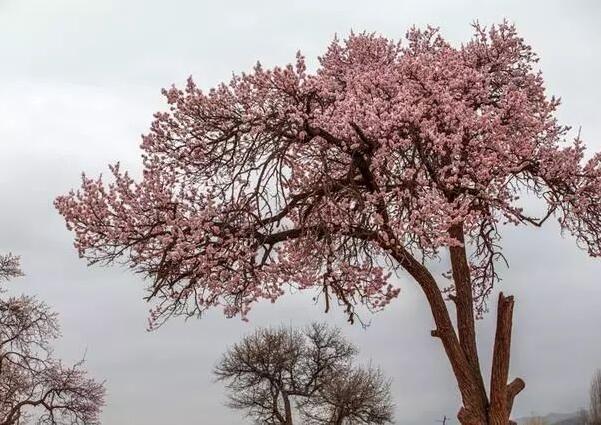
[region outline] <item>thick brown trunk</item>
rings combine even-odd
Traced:
[[[475,397],[471,403],[477,412],[476,417],[482,420],[488,407],[488,402],[484,383],[478,358],[473,295],[470,268],[467,258],[465,246],[463,225],[459,223],[451,228],[449,232],[451,237],[462,245],[453,246],[449,248],[453,279],[455,287],[455,293],[452,298],[456,307],[457,330],[461,347],[466,356],[476,384]]]
[[[514,423],[509,420],[515,397],[525,386],[523,379],[517,378],[508,384],[511,342],[512,316],[514,303],[513,296],[506,297],[500,292],[498,303],[497,320],[492,364],[490,390],[490,402],[486,411],[481,413],[485,414],[485,419],[481,419],[481,414],[474,414],[463,407],[458,414],[459,422],[463,425],[509,425]]]
[[[515,397],[525,386],[524,382],[519,378],[508,384],[510,358],[512,323],[514,300],[512,296],[505,297],[501,292],[498,300],[497,323],[493,353],[490,390],[490,400],[489,421],[490,425],[507,425]]]
[[[428,301],[437,328],[432,331],[432,336],[440,338],[456,378],[463,402],[463,416],[473,418],[479,422],[468,422],[473,423],[483,424],[486,419],[486,411],[480,385],[481,376],[474,371],[460,343],[453,325],[443,296],[434,278],[425,266],[418,261],[408,252],[403,247],[393,247],[391,254],[414,279],[418,282]]]
[[[425,295],[430,306],[436,327],[432,332],[432,336],[440,338],[457,381],[463,404],[457,416],[461,425],[512,425],[509,419],[515,396],[525,387],[524,382],[518,378],[508,384],[513,304],[513,297],[505,297],[501,292],[499,301],[491,378],[490,399],[486,392],[476,349],[476,334],[471,283],[468,264],[464,248],[452,249],[451,258],[456,289],[454,300],[457,307],[457,332],[450,318],[449,312],[441,291],[429,270],[402,247],[388,245],[387,248],[395,260],[417,281]],[[459,241],[463,241],[462,229],[460,238],[456,237]]]
[[[480,374],[480,367],[478,357],[476,339],[473,296],[471,282],[470,270],[466,255],[465,246],[453,246],[449,248],[452,268],[452,274],[455,287],[455,294],[452,298],[456,306],[458,332],[462,348],[466,354],[470,363],[475,370]],[[463,226],[459,224],[450,229],[450,236],[462,244],[464,244]]]

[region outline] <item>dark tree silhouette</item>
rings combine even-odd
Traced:
[[[0,287],[0,425],[20,425],[30,423],[49,425],[91,425],[99,423],[99,414],[104,403],[104,388],[102,384],[90,379],[82,368],[83,361],[69,367],[53,357],[53,353],[50,343],[59,336],[59,327],[56,313],[52,312],[47,305],[30,296],[7,297],[5,288]],[[10,255],[0,255],[0,285],[9,280],[22,275],[18,257]]]
[[[392,419],[392,405],[390,401],[389,385],[379,370],[353,367],[352,360],[357,352],[354,346],[345,341],[338,329],[331,329],[322,324],[313,324],[302,331],[283,327],[276,329],[260,329],[228,349],[214,371],[218,379],[225,382],[229,395],[229,407],[245,410],[249,416],[259,423],[292,425],[296,414],[302,415],[303,423],[326,424],[384,424]]]
[[[301,402],[301,411],[305,420],[303,423],[315,425],[341,425],[382,424],[391,423],[394,415],[390,391],[390,382],[379,369],[347,366],[332,372],[324,376],[323,383],[312,397],[307,398]]]

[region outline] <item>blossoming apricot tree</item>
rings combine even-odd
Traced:
[[[261,299],[277,300],[288,284],[300,289],[317,288],[328,310],[333,301],[342,304],[352,321],[356,302],[377,310],[387,305],[400,291],[391,284],[390,273],[401,268],[417,282],[429,303],[435,325],[432,335],[440,339],[455,375],[464,405],[458,415],[461,424],[508,424],[513,401],[525,383],[518,378],[508,383],[513,298],[499,294],[497,327],[489,390],[485,386],[477,351],[475,320],[486,309],[486,300],[498,278],[497,265],[502,260],[499,227],[504,224],[540,226],[552,216],[594,256],[601,255],[601,154],[584,160],[584,146],[578,137],[568,142],[568,128],[559,124],[554,115],[560,101],[545,94],[543,76],[535,70],[536,56],[508,23],[486,29],[476,25],[473,39],[459,47],[450,46],[435,29],[411,30],[402,44],[371,34],[354,34],[329,46],[316,71],[310,74],[300,53],[295,64],[266,70],[260,65],[205,93],[190,79],[184,90],[173,87],[164,91],[171,109],[156,114],[149,134],[142,138],[144,177],[137,182],[115,165],[111,167],[115,181],[108,185],[84,175],[82,189],[57,198],[56,205],[74,234],[79,254],[93,262],[112,262],[121,258],[139,273],[152,278],[147,299],[158,300],[150,316],[154,326],[174,315],[196,315],[208,307],[221,305],[228,316],[247,314],[252,304]],[[429,260],[446,250],[450,254],[452,285],[440,286],[428,266]],[[519,197],[525,191],[541,199],[547,207],[542,217],[527,213]]]

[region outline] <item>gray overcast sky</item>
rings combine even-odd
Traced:
[[[153,333],[145,333],[148,306],[142,300],[144,283],[121,268],[89,268],[78,259],[67,230],[52,206],[53,197],[77,185],[82,169],[91,174],[106,172],[106,164],[120,159],[129,169],[139,170],[139,135],[148,129],[153,113],[165,106],[158,90],[192,74],[200,85],[208,87],[252,66],[258,58],[266,65],[289,63],[300,48],[312,64],[335,34],[367,30],[398,38],[413,24],[440,26],[443,33],[456,44],[469,37],[473,19],[486,24],[509,18],[540,55],[549,92],[562,96],[561,122],[582,128],[582,137],[592,149],[601,150],[600,84],[601,2],[595,1],[322,1],[226,1],[222,2],[127,0],[0,0],[0,252],[21,253],[26,276],[14,288],[38,295],[59,311],[64,334],[57,351],[67,360],[77,360],[87,348],[88,367],[95,376],[107,380],[108,400],[102,422],[109,425],[238,424],[241,416],[223,406],[223,387],[212,382],[210,371],[223,349],[257,326],[281,323],[299,325],[315,319],[341,324],[345,334],[361,348],[361,359],[379,364],[392,379],[398,424],[427,425],[445,415],[454,417],[458,406],[455,385],[439,343],[430,337],[431,321],[424,301],[410,280],[401,280],[402,295],[385,311],[369,318],[373,323],[367,330],[346,325],[340,311],[325,315],[306,295],[285,297],[274,305],[263,303],[252,312],[250,323],[225,319],[218,310],[197,321],[175,321]],[[538,231],[505,231],[505,247],[512,268],[503,272],[503,290],[517,296],[512,372],[525,377],[528,389],[517,398],[515,416],[554,411],[572,411],[584,405],[590,376],[601,363],[601,261],[587,258],[569,237],[562,238],[555,224]],[[480,323],[480,347],[485,365],[490,363],[492,314]]]

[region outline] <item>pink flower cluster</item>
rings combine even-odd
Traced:
[[[345,41],[333,40],[314,73],[308,73],[300,53],[295,64],[266,70],[259,64],[251,71],[204,93],[190,78],[186,87],[164,90],[170,109],[156,114],[150,132],[142,139],[144,178],[136,183],[116,166],[112,167],[114,181],[107,186],[101,180],[84,177],[81,189],[56,199],[56,206],[75,234],[75,243],[81,255],[94,262],[124,259],[133,269],[153,279],[148,297],[160,300],[152,314],[153,324],[175,314],[196,314],[210,306],[222,305],[227,315],[246,314],[255,300],[279,298],[288,284],[300,289],[319,288],[328,303],[331,296],[351,310],[357,301],[380,309],[399,293],[389,283],[387,254],[396,247],[427,258],[459,242],[449,235],[452,226],[462,226],[469,247],[475,296],[485,297],[496,279],[495,264],[501,256],[497,227],[504,223],[539,225],[553,215],[594,255],[601,255],[601,155],[584,162],[582,141],[566,142],[568,128],[558,124],[554,115],[560,101],[546,95],[542,74],[535,69],[537,57],[511,26],[504,23],[487,30],[476,25],[473,38],[459,48],[449,45],[434,28],[410,30],[404,43],[369,34],[351,34]],[[530,192],[547,202],[548,212],[541,217],[530,216],[520,204],[520,194]]]

